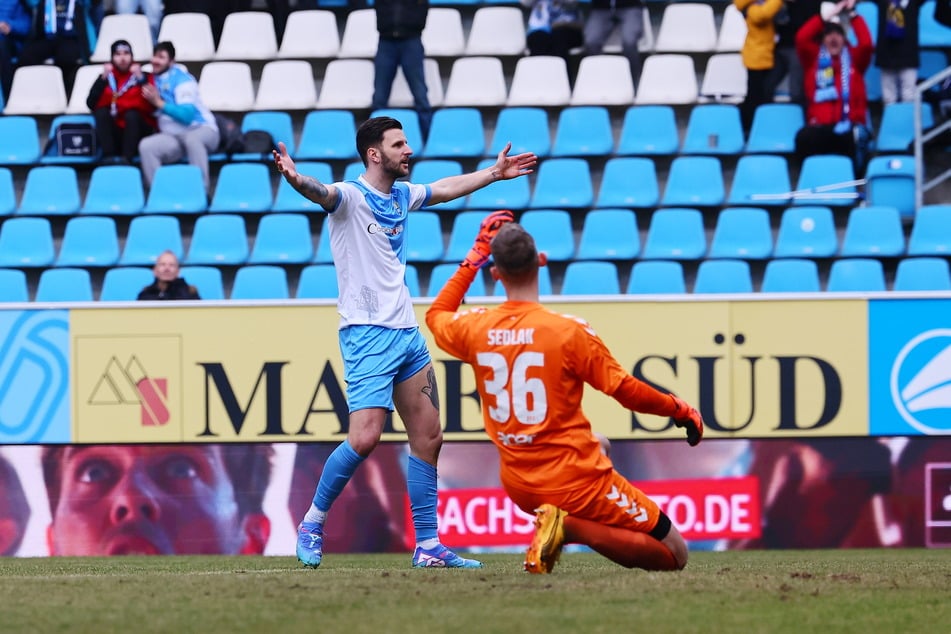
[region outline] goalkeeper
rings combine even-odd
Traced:
[[[536,513],[535,534],[524,564],[530,573],[550,573],[566,542],[582,543],[624,567],[652,570],[680,570],[687,563],[687,546],[680,533],[659,506],[612,468],[580,406],[585,382],[634,411],[672,417],[676,426],[685,428],[689,445],[699,444],[704,424],[698,411],[674,395],[662,393],[627,373],[584,319],[553,313],[539,304],[538,269],[546,263],[546,255],[537,252],[533,238],[514,220],[509,210],[492,213],[483,222],[473,248],[455,274],[447,282],[426,314],[426,321],[439,347],[473,366],[483,409],[485,428],[500,453],[500,477],[507,494],[523,511]],[[491,255],[495,261],[490,274],[505,287],[507,301],[496,308],[457,311],[470,284]]]

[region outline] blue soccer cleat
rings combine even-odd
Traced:
[[[417,546],[413,558],[413,567],[418,568],[430,567],[451,568],[483,568],[482,562],[476,560],[463,558],[453,552],[443,545],[439,543],[434,549],[428,550]]]
[[[322,557],[322,525],[317,523],[302,522],[298,528],[298,536],[296,548],[296,552],[298,559],[305,567],[316,568],[320,565]]]

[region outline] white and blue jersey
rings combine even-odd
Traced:
[[[168,114],[161,111],[156,113],[159,130],[164,133],[179,134],[189,129],[204,125],[218,129],[213,113],[201,102],[198,83],[194,77],[180,66],[173,64],[168,70],[154,77],[155,84],[163,100],[168,103],[178,105],[191,104],[197,111],[195,118],[189,125],[183,124]]]
[[[428,202],[431,195],[430,186],[397,181],[388,194],[375,189],[361,176],[357,180],[334,183],[339,193],[337,204],[329,213],[328,222],[331,249],[339,288],[338,311],[341,316],[340,329],[353,325],[375,325],[394,329],[413,328],[418,326],[405,278],[407,216],[409,211],[418,209]]]

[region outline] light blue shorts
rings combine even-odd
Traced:
[[[347,398],[350,412],[368,408],[383,408],[394,411],[393,393],[395,385],[413,376],[426,366],[431,360],[425,340],[418,328],[394,329],[371,325],[353,325],[339,330],[339,342],[344,364]]]

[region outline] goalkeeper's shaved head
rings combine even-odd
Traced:
[[[494,265],[504,280],[516,283],[523,283],[528,281],[537,274],[539,264],[538,253],[534,239],[521,225],[513,222],[503,225],[491,243],[491,249]]]

